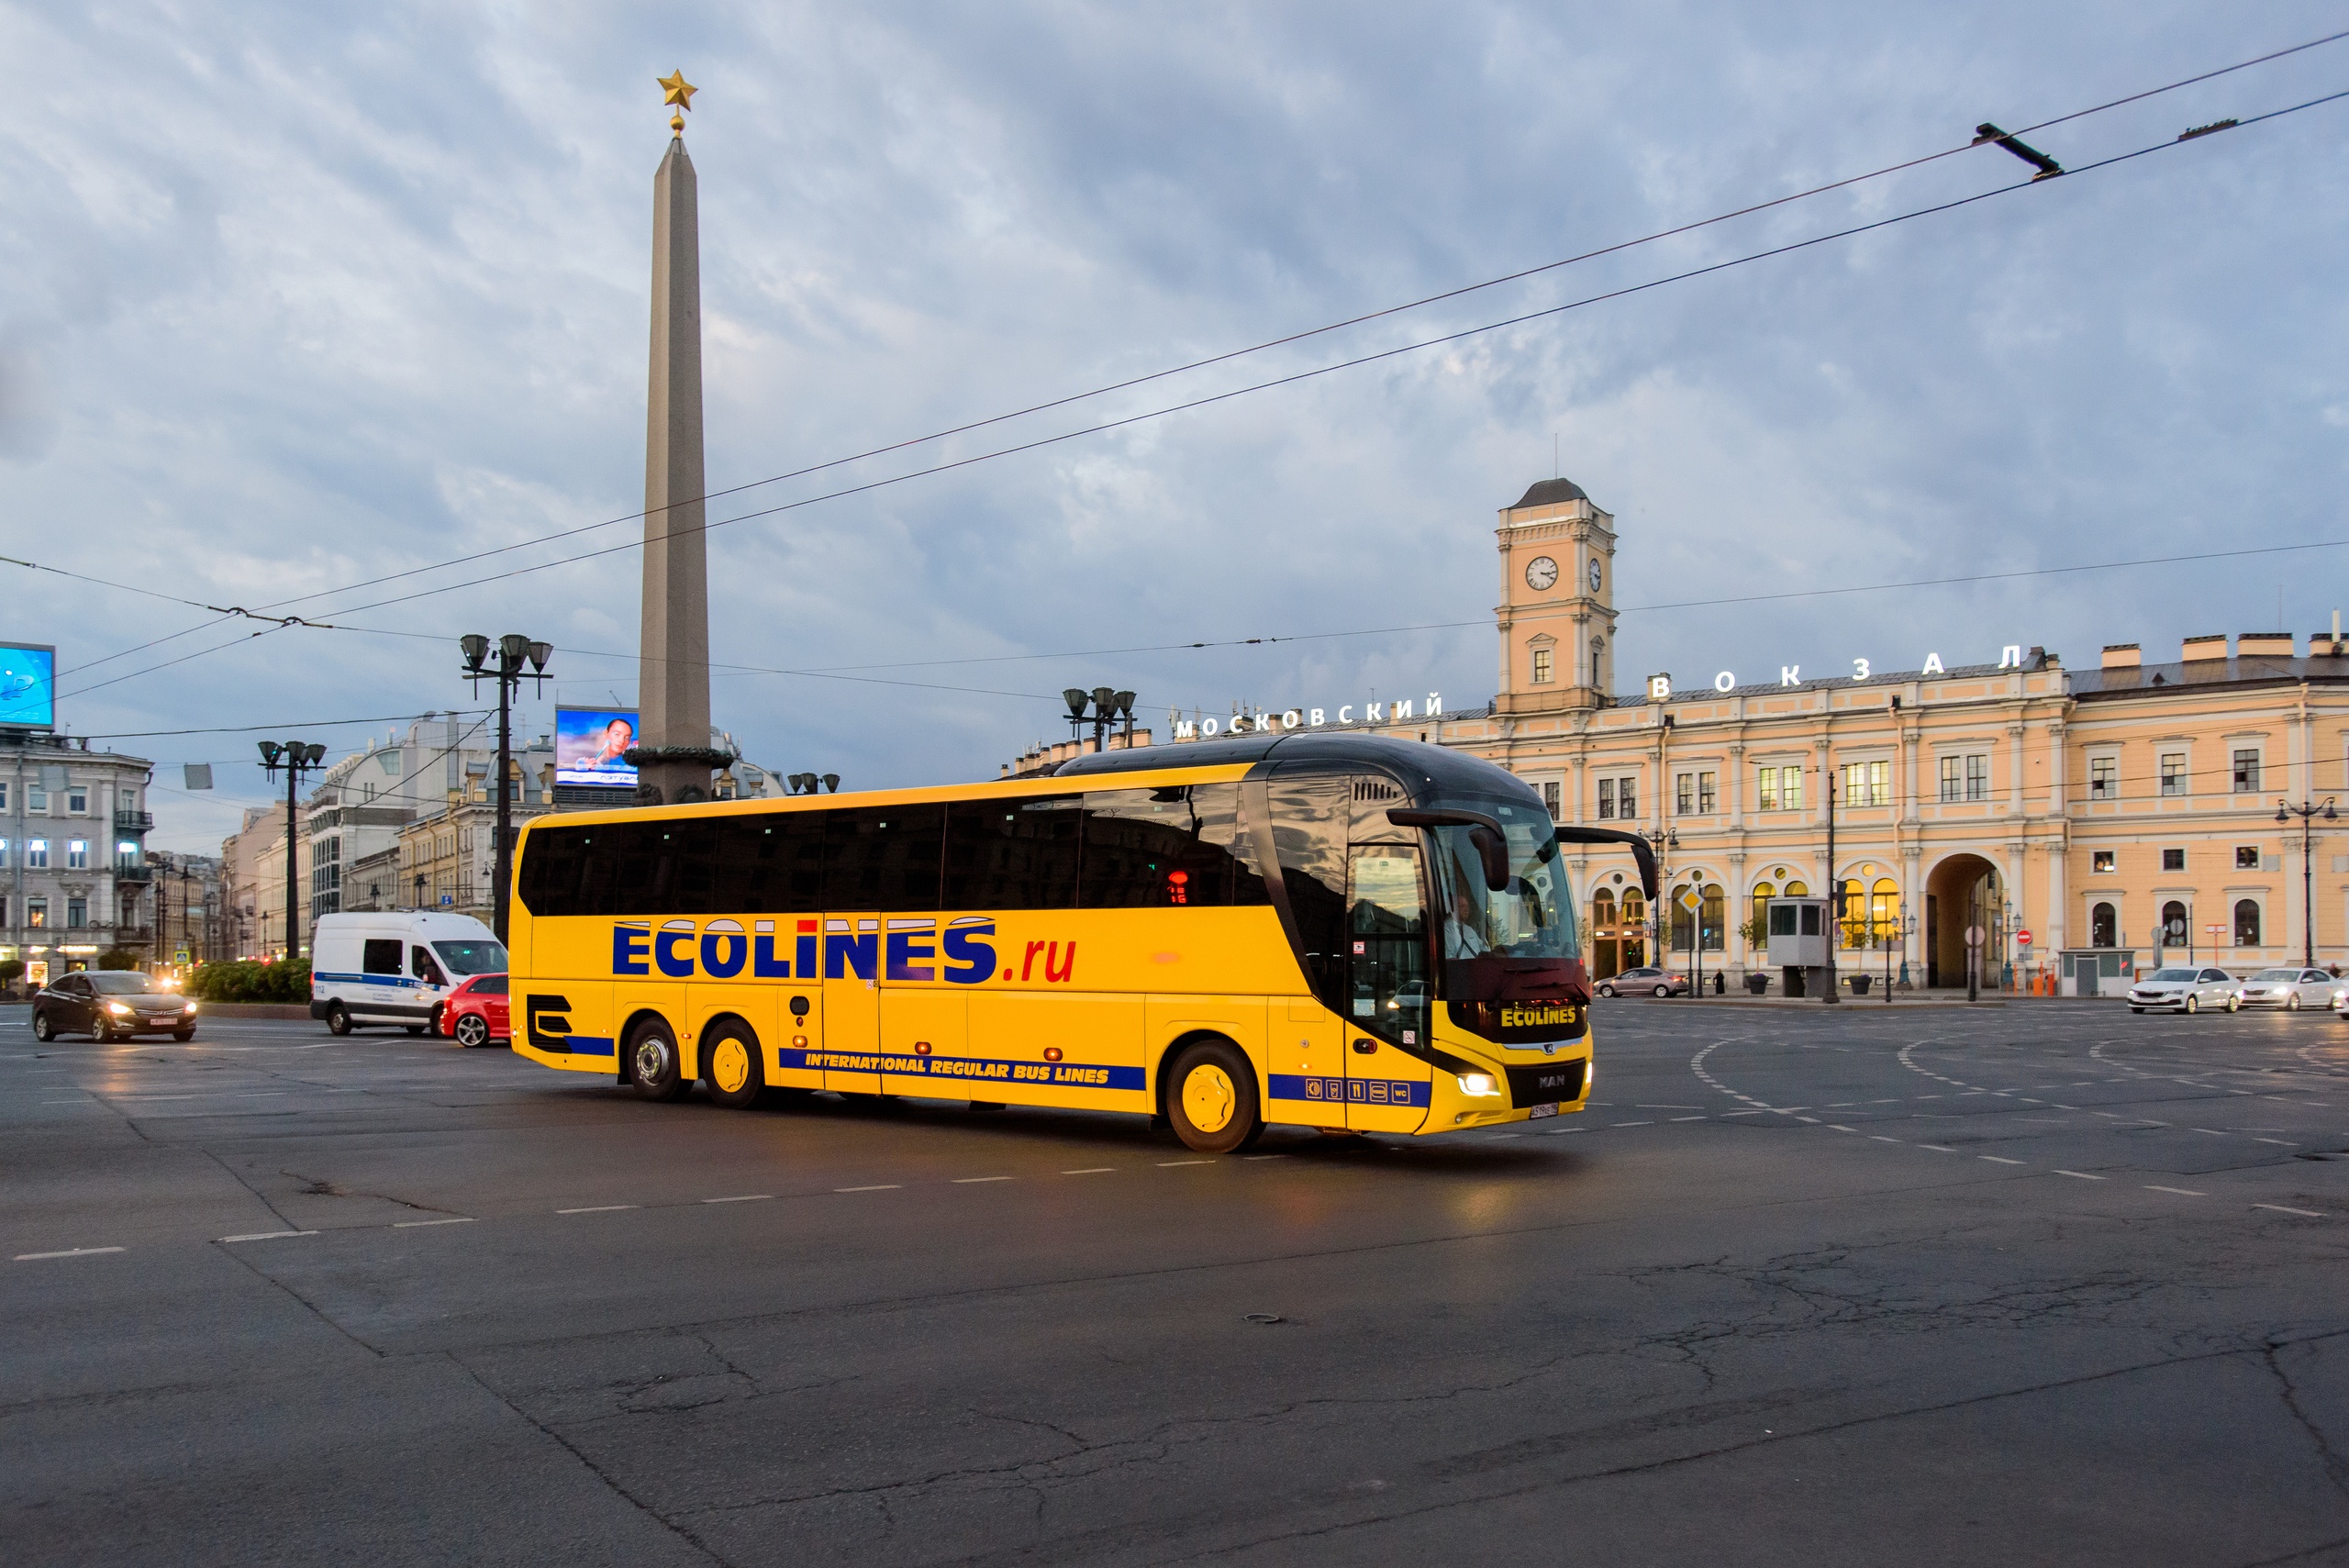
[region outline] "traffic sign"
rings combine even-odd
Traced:
[[[1693,912],[1698,908],[1701,901],[1699,894],[1693,886],[1682,890],[1677,900],[1681,907]]]
[[[2032,945],[2032,935],[2027,929],[2017,932],[2016,940],[2019,945],[2025,947]]]
[[[1971,926],[1966,929],[1965,939],[1966,945],[1970,947],[1981,947],[1986,940],[1986,933],[1983,928],[1978,926]]]

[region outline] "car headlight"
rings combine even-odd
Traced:
[[[107,1003],[107,1012],[118,1016],[128,1016],[133,1010],[124,1003],[117,1001]]]
[[[1463,1093],[1472,1097],[1497,1097],[1500,1092],[1497,1078],[1489,1073],[1472,1072],[1459,1074],[1458,1081]]]
[[[198,1009],[196,1002],[192,999],[184,1003],[182,1011],[185,1014],[192,1015],[196,1013]]]

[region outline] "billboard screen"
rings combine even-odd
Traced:
[[[0,644],[0,727],[50,728],[54,728],[54,647],[40,645]]]
[[[639,713],[631,709],[557,707],[554,737],[556,778],[558,784],[634,788],[638,772],[625,762],[621,753],[636,743]]]

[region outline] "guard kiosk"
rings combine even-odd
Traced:
[[[1767,963],[1781,970],[1785,996],[1804,997],[1815,987],[1824,993],[1831,934],[1828,914],[1829,900],[1823,897],[1790,896],[1773,898],[1768,904]]]
[[[2135,950],[2121,948],[2061,949],[2059,995],[2065,996],[2090,996],[2117,995],[2127,991],[2134,983]]]

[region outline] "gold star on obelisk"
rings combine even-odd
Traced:
[[[691,110],[691,98],[698,89],[685,80],[681,68],[667,78],[657,78],[655,82],[664,89],[664,104],[676,106],[684,112]],[[673,131],[681,134],[684,128],[683,112],[674,113],[671,121]]]

